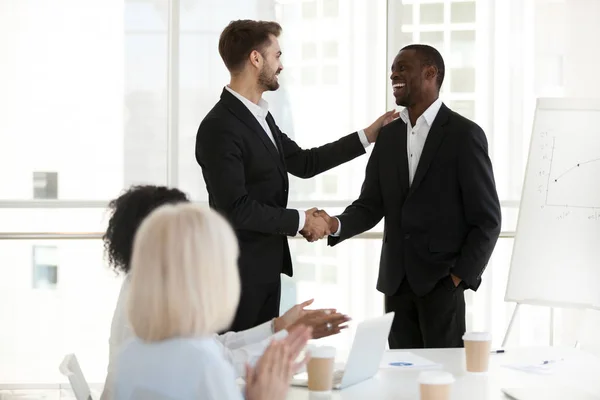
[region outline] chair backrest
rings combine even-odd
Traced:
[[[88,384],[83,374],[76,357],[74,354],[67,354],[64,358],[59,367],[60,372],[68,378],[75,397],[78,400],[92,400],[90,389]]]

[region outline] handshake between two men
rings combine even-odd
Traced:
[[[339,222],[337,218],[329,216],[324,210],[320,210],[316,208],[312,208],[312,209],[305,211],[306,217],[304,226],[300,233],[307,241],[312,242],[316,241],[337,232],[339,228]]]

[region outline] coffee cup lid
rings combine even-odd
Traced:
[[[467,332],[463,335],[462,340],[473,341],[490,341],[492,340],[491,333],[489,332]]]
[[[425,371],[421,372],[418,378],[418,382],[422,384],[439,385],[444,385],[453,383],[455,379],[451,373],[443,371]]]
[[[312,358],[335,358],[336,352],[336,348],[331,346],[309,346],[308,349]]]

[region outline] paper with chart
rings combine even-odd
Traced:
[[[400,351],[387,351],[384,355],[379,368],[406,369],[433,369],[442,368],[442,365],[410,352]]]
[[[600,100],[554,99],[540,99],[537,106],[511,264],[505,300],[521,303],[555,306],[591,308],[600,307]]]

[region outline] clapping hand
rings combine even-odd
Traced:
[[[246,366],[246,384],[245,391],[247,400],[285,400],[289,388],[290,379],[307,363],[308,359],[306,356],[301,362],[296,362],[296,360],[306,345],[312,334],[312,328],[305,326],[299,326],[284,339],[271,342],[263,354],[257,362],[256,367]]]
[[[328,309],[306,310],[305,308],[313,303],[314,299],[310,299],[293,307],[280,317],[275,319],[274,325],[276,333],[284,328],[292,332],[296,327],[305,325],[312,328],[313,336],[316,339],[337,334],[348,326],[344,324],[351,320],[349,316],[339,313],[334,309]]]
[[[312,327],[312,334],[314,339],[317,339],[330,336],[337,334],[342,330],[348,327],[346,323],[352,319],[348,316],[334,311],[326,310],[312,310],[300,318],[293,324],[287,328],[289,331],[293,332],[297,326],[308,326]]]

